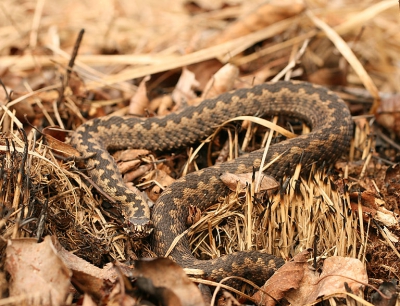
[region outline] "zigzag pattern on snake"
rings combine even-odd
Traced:
[[[300,119],[307,123],[312,129],[311,133],[275,144],[269,148],[267,160],[271,160],[282,154],[278,161],[270,166],[266,172],[277,179],[292,175],[297,164],[301,161],[303,173],[309,171],[312,164],[322,165],[332,163],[348,149],[352,133],[352,119],[347,106],[336,94],[322,87],[303,82],[289,81],[282,82],[261,84],[248,89],[240,89],[204,101],[196,107],[188,107],[182,111],[161,118],[105,117],[92,120],[80,126],[72,136],[70,142],[84,156],[94,156],[87,161],[90,176],[102,189],[118,202],[126,222],[125,227],[133,236],[141,238],[147,235],[154,225],[152,240],[154,250],[158,256],[164,256],[176,236],[185,231],[189,205],[195,205],[201,210],[216,202],[220,196],[226,194],[227,188],[218,177],[223,173],[245,173],[259,167],[263,150],[256,151],[226,163],[204,169],[181,178],[164,190],[154,207],[150,223],[150,210],[139,194],[131,191],[125,187],[114,160],[107,151],[129,148],[140,148],[152,150],[167,150],[190,145],[209,136],[217,126],[229,119],[241,115],[283,115]],[[207,277],[217,280],[230,275],[239,275],[257,281],[253,276],[261,276],[264,281],[272,274],[275,269],[283,264],[283,259],[267,254],[253,251],[236,253],[212,260],[197,260],[191,253],[187,237],[183,236],[169,256],[184,267],[202,269]]]

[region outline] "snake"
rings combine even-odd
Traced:
[[[222,173],[249,173],[260,167],[264,149],[245,154],[231,161],[205,168],[180,178],[164,190],[156,202],[151,213],[148,205],[139,192],[126,187],[114,161],[109,152],[129,148],[146,149],[156,151],[170,150],[189,146],[204,139],[214,132],[216,128],[231,118],[244,115],[280,115],[301,120],[311,128],[311,132],[271,145],[266,156],[267,161],[277,159],[264,172],[278,180],[291,176],[297,165],[301,163],[301,174],[309,173],[313,165],[322,167],[333,163],[349,149],[353,128],[352,118],[348,106],[338,95],[324,87],[301,81],[266,82],[249,88],[237,89],[203,101],[198,106],[189,106],[178,112],[174,112],[162,117],[141,118],[126,116],[109,116],[92,119],[79,126],[70,138],[70,144],[77,149],[86,160],[86,166],[91,179],[114,200],[124,219],[124,228],[134,238],[139,239],[150,235],[153,249],[157,256],[165,256],[175,238],[182,236],[167,256],[185,268],[199,269],[205,278],[217,281],[232,275],[247,277],[257,282],[267,279],[284,263],[284,259],[261,251],[241,251],[208,260],[196,259],[192,253],[187,235],[183,234],[187,228],[186,222],[190,205],[198,207],[202,211],[215,202],[229,190],[220,179]]]

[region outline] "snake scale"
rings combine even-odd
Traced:
[[[293,81],[283,81],[275,83],[266,83],[246,89],[239,89],[204,101],[198,106],[188,107],[177,113],[172,113],[164,117],[144,118],[123,117],[115,116],[93,119],[80,126],[71,137],[70,142],[82,155],[87,157],[87,167],[92,180],[117,202],[125,219],[125,228],[136,238],[143,238],[152,231],[152,244],[157,255],[164,256],[175,238],[187,229],[185,223],[189,212],[188,205],[195,205],[202,211],[227,192],[227,188],[219,178],[223,172],[240,173],[250,172],[259,167],[263,150],[259,150],[222,164],[191,173],[179,179],[163,191],[156,203],[150,220],[150,210],[139,194],[126,188],[115,162],[107,151],[129,148],[139,148],[159,151],[187,146],[205,138],[213,132],[217,126],[229,119],[241,115],[283,115],[300,119],[307,123],[312,129],[310,133],[272,145],[269,149],[267,160],[271,160],[280,155],[279,159],[268,168],[266,172],[277,179],[292,175],[297,164],[301,162],[303,171],[308,172],[312,164],[322,165],[332,163],[348,149],[352,133],[352,120],[348,107],[336,94],[322,87],[303,82]],[[210,260],[197,260],[191,253],[187,237],[183,236],[168,256],[184,267],[201,269],[207,278],[217,280],[232,275],[247,277],[257,282],[267,279],[284,261],[280,258],[260,252],[254,251],[239,252]]]

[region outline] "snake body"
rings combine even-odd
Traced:
[[[275,144],[269,148],[267,160],[271,160],[281,154],[280,158],[267,169],[268,174],[278,179],[291,175],[298,163],[302,164],[302,171],[309,171],[312,164],[322,165],[332,163],[348,149],[352,133],[352,119],[347,106],[336,94],[322,87],[303,82],[289,81],[261,84],[248,89],[239,89],[204,101],[196,107],[187,107],[182,111],[159,118],[105,117],[92,120],[80,126],[72,136],[70,142],[84,156],[89,156],[87,163],[92,180],[120,204],[120,208],[126,220],[125,226],[135,237],[144,237],[153,229],[152,244],[157,255],[164,256],[175,238],[186,230],[185,222],[189,212],[188,205],[195,205],[202,211],[227,192],[227,188],[218,177],[225,172],[236,173],[250,172],[259,167],[263,150],[256,151],[228,162],[191,173],[177,180],[163,192],[155,204],[150,222],[150,211],[140,195],[126,188],[118,171],[114,161],[107,151],[121,149],[129,147],[153,150],[167,150],[178,147],[183,147],[205,138],[213,132],[217,126],[229,119],[241,115],[283,115],[300,119],[307,123],[312,129],[311,133]],[[283,259],[259,252],[239,252],[211,260],[197,260],[191,253],[187,237],[183,236],[168,256],[184,267],[201,269],[206,277],[217,280],[233,274],[243,276],[259,276],[265,280],[283,263]]]

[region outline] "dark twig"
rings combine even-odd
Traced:
[[[85,29],[81,29],[79,33],[76,41],[74,47],[70,60],[68,64],[68,68],[66,76],[66,83],[68,83],[70,76],[71,73],[76,59],[81,42],[84,34]]]
[[[62,75],[61,84],[62,84],[60,90],[59,97],[57,102],[58,106],[63,100],[64,94],[64,90],[69,81],[72,70],[76,59],[81,42],[83,37],[84,31],[84,29],[81,29],[79,33],[76,41],[74,47],[70,60],[68,64],[68,68],[67,69],[65,79]]]

